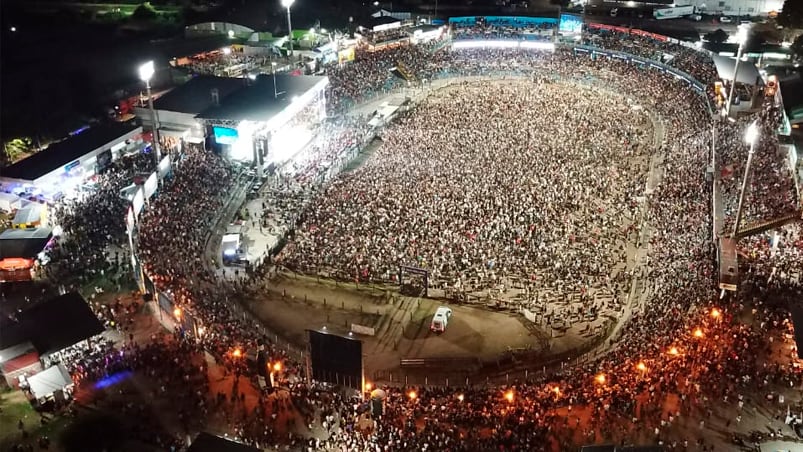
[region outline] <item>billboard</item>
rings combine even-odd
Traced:
[[[583,23],[582,18],[576,15],[570,14],[560,14],[559,32],[574,33],[578,34],[582,32]]]
[[[349,47],[338,52],[338,62],[341,63],[355,60],[355,47]]]
[[[325,332],[308,330],[310,363],[312,372],[312,379],[349,387],[360,390],[363,384],[362,379],[363,372],[362,363],[362,341]]]

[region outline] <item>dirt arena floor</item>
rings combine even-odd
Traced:
[[[256,299],[245,304],[271,331],[276,332],[280,337],[300,347],[306,342],[305,330],[326,328],[332,332],[345,335],[356,325],[373,328],[375,335],[357,335],[364,343],[366,372],[391,371],[399,367],[401,358],[477,359],[479,363],[494,361],[510,350],[529,350],[542,352],[544,356],[578,346],[591,338],[574,332],[555,337],[518,315],[505,312],[495,312],[484,307],[447,304],[454,311],[447,329],[442,335],[431,332],[429,326],[436,309],[443,304],[438,300],[400,296],[397,290],[376,286],[348,284],[288,273],[283,273],[271,280],[269,289]]]

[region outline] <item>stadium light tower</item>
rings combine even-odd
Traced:
[[[291,13],[290,9],[295,0],[281,0],[282,6],[286,8],[287,13],[288,33],[288,37],[290,45],[289,52],[289,56],[293,56],[293,43],[292,34],[291,17]]]
[[[745,140],[750,146],[741,189],[739,199],[737,212],[733,232],[733,237],[736,238],[743,211],[743,205],[745,193],[750,174],[751,165],[754,153],[755,145],[759,137],[759,129],[758,129],[757,120],[749,125],[745,135]]]
[[[743,24],[739,26],[736,38],[738,43],[738,48],[735,63],[732,79],[726,106],[726,117],[730,117],[730,111],[736,84],[739,66],[742,56],[744,45],[746,43],[750,27],[749,25]]]
[[[157,114],[154,108],[151,88],[150,84],[150,80],[153,76],[155,72],[154,61],[149,61],[139,66],[139,76],[141,80],[145,82],[148,100],[149,109],[151,114],[153,135],[153,144],[155,163],[157,169],[161,159],[159,136],[159,129],[160,127]]]

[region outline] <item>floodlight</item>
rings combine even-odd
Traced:
[[[747,129],[745,135],[745,141],[749,144],[754,145],[759,135],[758,127],[756,121],[755,121],[749,125]]]
[[[309,33],[311,34],[315,34],[315,28],[313,27],[314,28],[310,28]]]
[[[294,2],[294,0],[281,0],[281,2],[282,6],[289,9],[292,5]]]
[[[228,30],[227,34],[228,34],[229,39],[234,38],[235,34],[234,30]]]
[[[231,48],[227,47],[224,47],[222,50],[222,52],[226,55],[230,55],[231,53]]]
[[[149,81],[155,73],[155,69],[153,61],[149,61],[139,66],[139,76],[142,81]]]

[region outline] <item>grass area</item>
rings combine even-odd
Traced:
[[[9,450],[14,444],[21,443],[36,445],[39,438],[46,436],[51,439],[51,452],[60,450],[55,445],[60,434],[71,421],[69,418],[60,416],[51,418],[44,424],[41,423],[41,415],[35,411],[22,392],[18,390],[8,390],[0,394],[0,451]],[[22,433],[18,426],[21,419],[25,430],[29,434],[28,438],[22,442]]]
[[[34,410],[21,391],[15,390],[10,390],[0,394],[0,445],[5,451],[5,446],[9,446],[12,442],[21,439],[21,432],[18,427],[18,422],[22,419],[25,431],[32,432],[40,427],[40,416]]]

